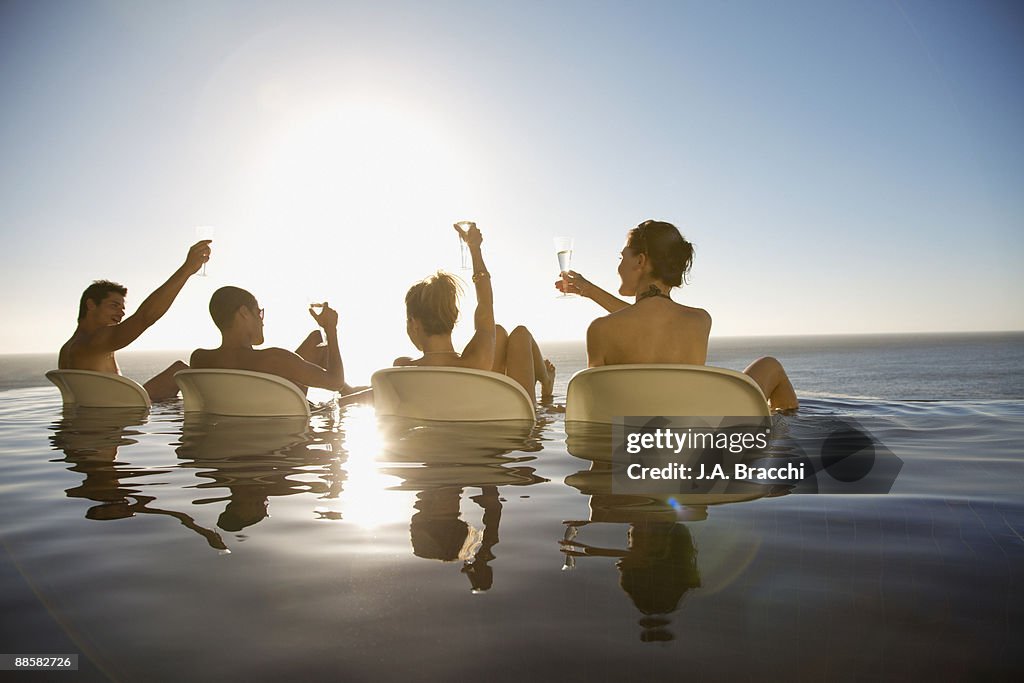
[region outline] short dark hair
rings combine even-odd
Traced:
[[[117,293],[122,296],[126,296],[128,291],[126,287],[118,283],[106,280],[95,280],[92,284],[87,287],[81,296],[78,317],[80,323],[87,313],[87,301],[92,301],[98,306],[105,300],[110,293]]]
[[[209,305],[209,312],[215,324],[221,331],[225,331],[232,323],[235,313],[243,306],[256,309],[258,305],[255,297],[249,291],[233,286],[224,286],[215,291],[211,297]]]
[[[671,286],[681,286],[692,265],[695,246],[684,238],[673,224],[660,221],[646,220],[628,232],[627,246],[635,252],[646,254],[652,265],[652,276],[657,279]]]

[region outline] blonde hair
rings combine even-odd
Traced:
[[[462,287],[458,278],[451,274],[443,271],[437,273],[413,285],[405,297],[408,318],[420,321],[426,333],[432,335],[451,333],[459,315],[458,298],[462,292]]]

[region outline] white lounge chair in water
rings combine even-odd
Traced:
[[[176,372],[175,380],[181,390],[185,412],[202,412],[227,416],[265,417],[280,416],[310,416],[310,407],[305,395],[291,382],[275,375],[251,371],[228,369],[189,369]]]
[[[378,416],[392,416],[423,420],[468,421],[535,420],[534,400],[518,383],[504,375],[489,371],[450,367],[401,367],[379,370],[371,376],[375,410]]]
[[[670,364],[605,365],[577,372],[568,383],[565,420],[609,424],[617,416],[725,416],[766,418],[770,416],[767,402],[758,385],[748,375],[732,370],[705,366]]]
[[[149,408],[151,403],[148,393],[137,382],[116,374],[82,370],[68,370],[52,370],[46,373],[47,379],[57,386],[61,393],[64,405],[76,405],[86,407],[111,408]]]

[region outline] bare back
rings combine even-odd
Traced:
[[[192,368],[211,368],[244,370],[278,375],[295,383],[299,383],[289,370],[289,361],[306,363],[293,352],[279,348],[258,349],[232,348],[218,348],[213,350],[198,349],[193,352],[190,361]]]
[[[711,318],[706,310],[681,305],[664,298],[653,298],[644,300],[598,319],[591,324],[587,337],[588,361],[590,367],[615,364],[670,363],[703,365],[706,361]]]
[[[311,385],[339,390],[331,386],[324,386],[331,383],[324,381],[325,372],[323,368],[308,362],[292,351],[280,348],[257,349],[245,348],[220,348],[214,349],[197,349],[191,354],[190,363],[192,368],[228,369],[252,371],[276,375],[294,383],[303,392]]]
[[[65,369],[87,370],[106,373],[121,374],[116,361],[114,351],[103,348],[98,348],[93,339],[97,333],[89,333],[79,328],[73,335],[60,349],[58,361],[58,369]]]
[[[467,357],[456,352],[451,353],[429,353],[418,359],[413,359],[409,357],[402,357],[395,360],[394,365],[399,366],[426,367],[456,367],[474,369],[491,369],[490,365],[481,362],[473,357]]]

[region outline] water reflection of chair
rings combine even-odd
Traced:
[[[769,416],[767,402],[758,385],[747,375],[727,369],[692,365],[638,364],[605,366],[579,371],[569,381],[566,402],[566,421],[611,423],[616,416]]]
[[[197,476],[206,480],[197,487],[201,489],[227,489],[227,495],[196,500],[195,504],[227,503],[218,520],[218,526],[225,531],[237,532],[268,517],[269,498],[311,492],[329,497],[336,496],[342,482],[325,470],[317,481],[308,481],[310,465],[321,465],[328,468],[336,454],[321,448],[309,448],[316,441],[304,416],[280,417],[257,420],[206,415],[186,414],[181,443],[177,450],[178,457],[185,461],[181,466],[199,469]]]
[[[534,459],[527,452],[540,450],[532,421],[487,423],[423,423],[418,421],[382,418],[379,423],[382,434],[381,470],[402,480],[397,489],[417,492],[415,507],[417,511],[410,520],[410,537],[414,556],[445,561],[463,561],[462,572],[466,574],[474,592],[486,591],[493,586],[493,568],[488,564],[496,558],[492,550],[499,541],[499,528],[502,510],[499,492],[501,486],[529,486],[546,480],[536,475],[533,467],[517,464]],[[469,498],[482,509],[482,531],[461,519],[461,500],[465,488],[480,488],[480,493]]]
[[[181,512],[151,507],[156,497],[141,494],[140,487],[125,485],[121,481],[166,474],[169,470],[155,470],[151,468],[133,468],[130,462],[118,462],[118,449],[137,443],[133,437],[142,433],[134,428],[146,423],[148,411],[144,409],[66,407],[63,418],[53,426],[54,432],[50,440],[54,448],[63,451],[70,470],[85,475],[82,483],[65,491],[69,498],[81,498],[99,503],[86,511],[85,518],[95,520],[119,520],[142,514],[160,515],[174,518],[187,528],[203,537],[212,548],[225,551],[226,545],[217,533],[198,524],[188,515]]]
[[[616,466],[609,461],[612,434],[611,425],[581,423],[571,427],[567,442],[569,453],[590,462],[590,467],[568,476],[564,482],[589,497],[589,519],[567,521],[562,545],[566,568],[573,568],[577,559],[585,557],[615,557],[620,574],[620,585],[643,615],[639,623],[642,628],[641,639],[645,641],[660,641],[673,639],[667,615],[677,610],[680,602],[690,590],[702,585],[696,559],[697,550],[689,530],[682,522],[696,522],[707,518],[709,506],[752,500],[773,494],[773,488],[750,482],[734,481],[718,489],[694,494],[683,493],[638,495],[617,493],[612,481]],[[576,538],[581,528],[597,523],[627,525],[626,548],[605,547],[580,541]]]
[[[403,367],[379,370],[371,376],[376,414],[380,416],[392,416],[424,420],[467,421],[535,420],[534,399],[516,382],[504,375],[488,371],[448,367]]]
[[[200,412],[228,416],[264,417],[269,416],[310,416],[309,404],[304,394],[292,383],[278,376],[264,373],[229,369],[190,369],[175,373],[175,380],[181,390],[185,412]]]
[[[57,386],[61,393],[63,404],[92,408],[149,408],[151,404],[148,394],[142,386],[128,378],[115,374],[81,370],[52,370],[46,373],[47,379]]]
[[[589,495],[597,497],[614,496],[630,503],[616,506],[625,510],[636,505],[638,500],[649,500],[660,510],[671,509],[676,518],[691,521],[705,518],[708,506],[749,501],[776,495],[789,490],[787,486],[772,486],[751,481],[730,479],[705,483],[689,482],[680,484],[675,491],[648,493],[639,496],[630,491],[628,495],[616,495],[613,484],[613,474],[621,472],[620,465],[611,462],[613,429],[611,425],[592,423],[577,423],[567,426],[567,450],[572,455],[592,463],[589,471],[581,471],[567,477],[566,483]]]

